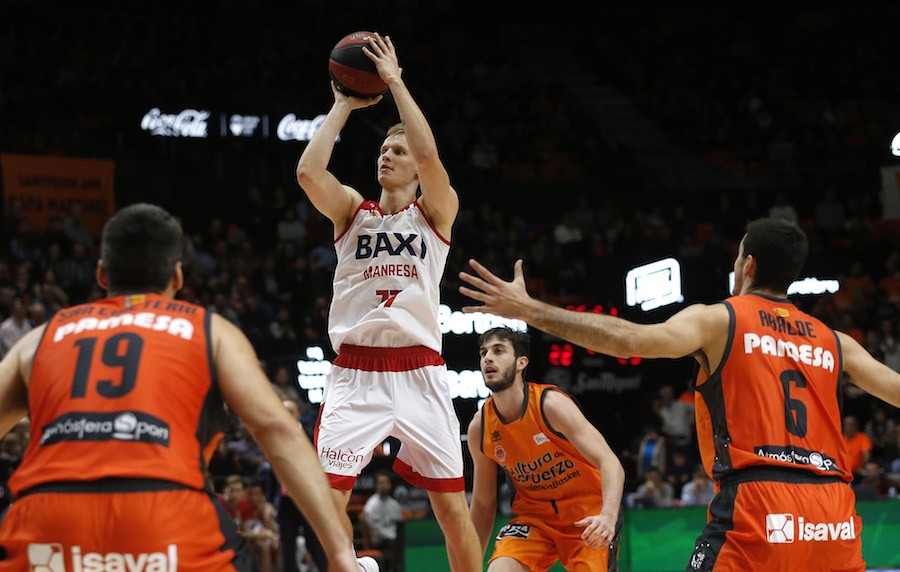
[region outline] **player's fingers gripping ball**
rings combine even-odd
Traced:
[[[368,99],[372,99],[385,93],[388,87],[378,74],[375,64],[363,51],[363,47],[371,48],[369,44],[369,39],[374,36],[374,32],[358,31],[347,35],[338,42],[331,51],[328,67],[330,76],[338,90],[348,96]]]

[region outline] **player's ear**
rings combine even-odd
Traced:
[[[96,279],[99,286],[104,290],[108,290],[108,278],[104,267],[102,259],[99,259],[97,263],[96,274]]]
[[[178,291],[183,287],[184,283],[184,277],[182,263],[181,261],[178,261],[175,266],[172,278],[171,285],[176,293]]]
[[[752,255],[747,255],[745,258],[743,273],[745,281],[755,281],[755,278],[757,267],[755,259]]]
[[[517,369],[518,371],[522,371],[526,368],[529,363],[529,358],[526,356],[522,355],[517,358]]]

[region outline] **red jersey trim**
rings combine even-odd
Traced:
[[[450,241],[445,238],[435,227],[433,223],[423,209],[417,200],[413,203],[422,215],[427,224],[438,238],[448,246],[451,245]]]
[[[340,352],[334,361],[332,365],[350,369],[373,372],[399,372],[415,370],[428,366],[444,366],[445,362],[439,353],[432,349],[424,346],[415,346],[395,348],[359,346],[345,344],[340,347]]]
[[[414,471],[411,466],[396,458],[393,465],[394,471],[412,485],[418,488],[422,488],[429,491],[440,492],[459,492],[465,490],[465,482],[463,477],[449,478],[437,478],[425,477]]]
[[[330,473],[326,473],[327,478],[331,487],[331,488],[341,490],[348,491],[352,489],[358,477],[353,476],[337,475]]]
[[[348,232],[354,223],[359,214],[363,210],[368,210],[367,205],[371,205],[374,204],[374,206],[380,213],[381,211],[380,207],[377,202],[373,201],[367,201],[363,200],[357,208],[350,220],[346,228],[334,239],[333,244],[337,244]]]
[[[313,443],[314,447],[318,450],[318,441],[319,431],[323,410],[324,410],[325,402],[320,403],[314,427],[313,438]]]

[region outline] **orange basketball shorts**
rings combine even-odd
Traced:
[[[27,495],[13,502],[0,525],[0,571],[89,572],[120,570],[199,572],[252,571],[252,557],[245,539],[239,535],[234,522],[210,494],[194,490],[179,489],[166,491],[101,493],[93,492],[41,492]]]
[[[847,483],[835,477],[821,477],[807,472],[777,469],[751,468],[722,480],[720,490],[710,503],[708,522],[696,543],[686,571],[793,571],[800,570],[863,571],[867,568],[862,557],[861,538],[862,522],[855,509],[855,494]]]
[[[568,572],[582,572],[613,571],[618,570],[617,558],[623,522],[620,515],[614,540],[608,547],[598,549],[587,547],[581,537],[582,529],[573,525],[560,529],[550,527],[543,519],[523,517],[516,517],[500,530],[496,539],[491,561],[504,557],[512,558],[533,571],[545,572],[558,561]]]

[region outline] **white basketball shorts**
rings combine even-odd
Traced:
[[[394,462],[394,471],[412,485],[429,491],[455,492],[464,490],[463,465],[459,422],[450,395],[445,363],[438,352],[423,346],[392,348],[352,346],[344,344],[330,371],[315,431],[315,443],[321,463],[334,489],[351,490],[361,470],[370,462],[374,451],[389,435],[398,438],[402,444]]]

